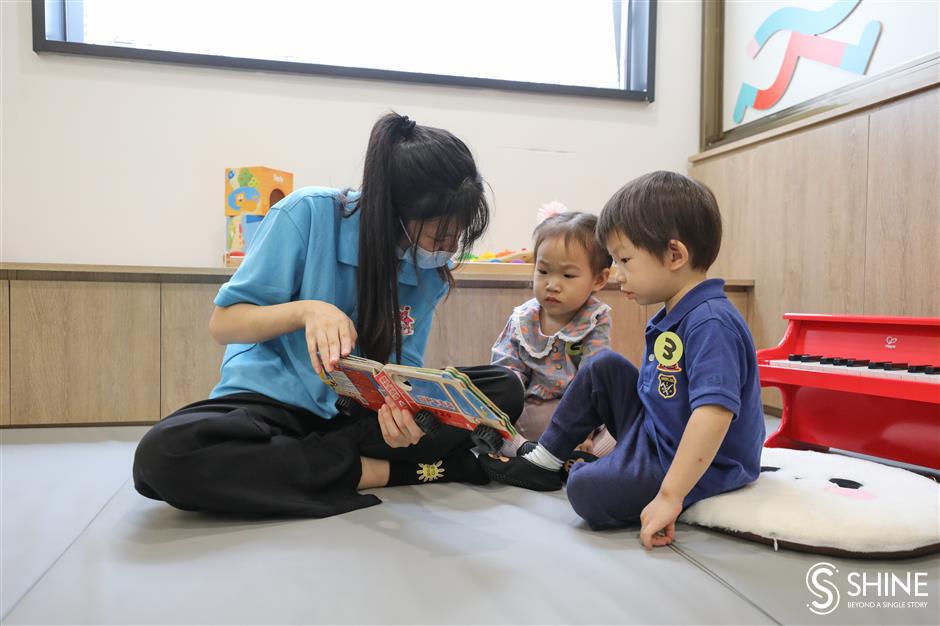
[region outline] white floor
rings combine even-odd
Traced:
[[[637,544],[637,529],[599,533],[588,530],[568,506],[563,493],[540,494],[503,486],[436,485],[378,490],[383,505],[324,520],[245,521],[184,512],[137,495],[129,479],[133,449],[145,429],[137,427],[13,429],[0,431],[0,553],[0,612],[3,624],[71,624],[332,623],[443,624],[464,623],[835,624],[940,624],[940,560],[932,558],[890,562],[852,561],[781,551],[685,526],[680,528],[676,546],[647,553]],[[850,608],[844,587],[841,607],[827,616],[815,616],[806,606],[812,599],[804,580],[809,567],[820,560],[832,563],[842,572],[928,572],[927,608]]]

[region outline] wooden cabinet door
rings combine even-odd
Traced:
[[[9,322],[9,280],[0,280],[0,426],[10,425],[11,421],[10,406],[10,351]]]
[[[490,363],[492,345],[499,336],[514,308],[531,298],[531,289],[519,288],[465,288],[458,287],[451,292],[445,301],[437,307],[425,355],[425,364],[429,367],[468,366],[485,365]]]
[[[160,418],[160,316],[160,284],[152,283],[12,280],[10,284],[11,399],[11,421],[13,425],[94,423],[151,422]]]
[[[167,283],[162,285],[161,394],[161,415],[165,416],[186,404],[205,399],[219,380],[219,373],[224,347],[216,343],[209,335],[208,324],[214,306],[213,301],[219,289],[219,284],[185,284]]]
[[[532,288],[497,287],[493,288],[456,288],[437,309],[425,356],[425,364],[430,367],[444,367],[452,365],[472,365],[489,364],[491,355],[491,347],[503,329],[514,308],[532,297]],[[644,336],[647,308],[625,298],[615,291],[606,290],[599,293],[600,299],[612,306],[611,348],[627,357],[638,366],[644,350]]]
[[[610,290],[603,290],[597,294],[598,298],[612,307],[610,312],[611,320],[611,349],[623,355],[639,369],[642,365],[641,361],[645,347],[645,330],[649,307],[638,304],[634,301],[628,299],[618,291]]]
[[[726,290],[726,294],[729,300],[737,309],[748,325],[750,325],[750,314],[749,310],[750,306],[750,291],[736,291]]]

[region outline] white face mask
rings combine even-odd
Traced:
[[[399,222],[403,229],[409,242],[416,252],[416,263],[418,268],[425,269],[434,269],[442,267],[448,264],[454,253],[446,250],[434,251],[429,251],[419,246],[413,241],[409,232],[400,218]],[[399,258],[403,260],[412,260],[413,256],[409,252],[410,249],[399,249]]]

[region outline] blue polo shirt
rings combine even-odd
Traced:
[[[765,432],[755,349],[750,331],[741,315],[726,297],[723,280],[709,279],[690,290],[667,314],[664,307],[649,322],[645,330],[646,349],[637,388],[645,410],[644,426],[655,443],[662,467],[668,471],[692,411],[703,405],[720,405],[734,414],[729,430],[711,465],[686,498],[685,506],[706,497],[741,487],[755,480],[760,473],[760,458]]]
[[[301,300],[319,300],[331,303],[344,312],[355,324],[358,318],[357,299],[357,275],[360,215],[357,211],[345,218],[339,189],[309,187],[296,190],[272,207],[261,223],[243,262],[228,282],[221,286],[214,303],[222,308],[243,302],[263,306]],[[235,393],[254,392],[303,408],[327,419],[334,417],[336,395],[312,369],[303,328],[268,341],[252,344],[230,344],[224,354],[220,381],[209,396],[213,398]],[[449,287],[436,269],[417,269],[411,261],[401,261],[398,277],[398,295],[402,328],[402,364],[421,366],[435,308]],[[359,193],[350,192],[346,213],[355,206]]]

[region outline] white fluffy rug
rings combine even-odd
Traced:
[[[738,535],[745,538],[795,549],[830,554],[883,558],[911,556],[940,551],[940,484],[931,479],[906,470],[890,467],[874,462],[832,454],[777,448],[765,448],[762,455],[762,471],[759,479],[747,487],[698,502],[684,512],[680,521]]]

